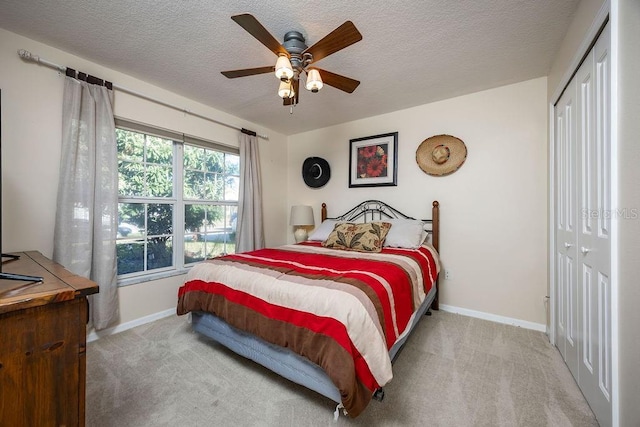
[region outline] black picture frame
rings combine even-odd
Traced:
[[[392,132],[383,134],[353,139],[350,139],[349,166],[349,188],[362,187],[397,186],[397,181],[398,159],[397,153],[398,145],[398,132]]]

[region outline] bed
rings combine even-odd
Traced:
[[[177,314],[191,313],[193,329],[290,380],[317,392],[334,401],[349,417],[357,417],[373,398],[381,401],[384,396],[383,386],[392,379],[392,363],[420,319],[438,307],[439,243],[439,203],[433,201],[431,218],[417,220],[378,200],[367,200],[337,217],[328,217],[326,204],[322,204],[322,222],[306,242],[225,256],[201,262],[190,269],[178,294]]]

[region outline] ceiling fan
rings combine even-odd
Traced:
[[[235,78],[274,72],[280,83],[278,93],[283,99],[283,105],[292,106],[298,103],[299,97],[300,74],[306,74],[305,88],[314,93],[319,91],[326,84],[346,92],[351,93],[359,86],[359,81],[312,66],[316,62],[361,40],[362,36],[355,26],[351,21],[347,21],[309,48],[306,44],[304,36],[299,31],[290,31],[286,33],[282,44],[269,33],[252,14],[241,14],[230,17],[238,24],[278,56],[275,66],[266,66],[257,68],[223,71],[222,74],[228,78]]]

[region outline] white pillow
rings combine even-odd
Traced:
[[[325,241],[333,230],[338,221],[329,219],[324,221],[316,228],[314,230],[308,238],[309,241]]]
[[[384,221],[392,224],[392,226],[388,233],[382,246],[389,247],[406,248],[415,249],[420,247],[428,235],[427,231],[425,231],[425,223],[419,220],[403,219],[385,219]]]

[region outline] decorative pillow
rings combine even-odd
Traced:
[[[340,249],[364,252],[380,252],[382,249],[383,242],[388,233],[391,228],[391,224],[387,222],[372,222],[368,223],[340,223],[335,225],[334,229],[322,245],[328,248]]]
[[[389,219],[385,222],[389,222],[392,226],[384,242],[384,247],[391,247],[417,249],[422,244],[428,235],[428,234],[424,229],[426,225],[425,223],[419,220],[407,219]]]
[[[330,234],[334,229],[334,226],[339,222],[335,220],[326,219],[314,230],[308,238],[309,241],[326,241]]]

